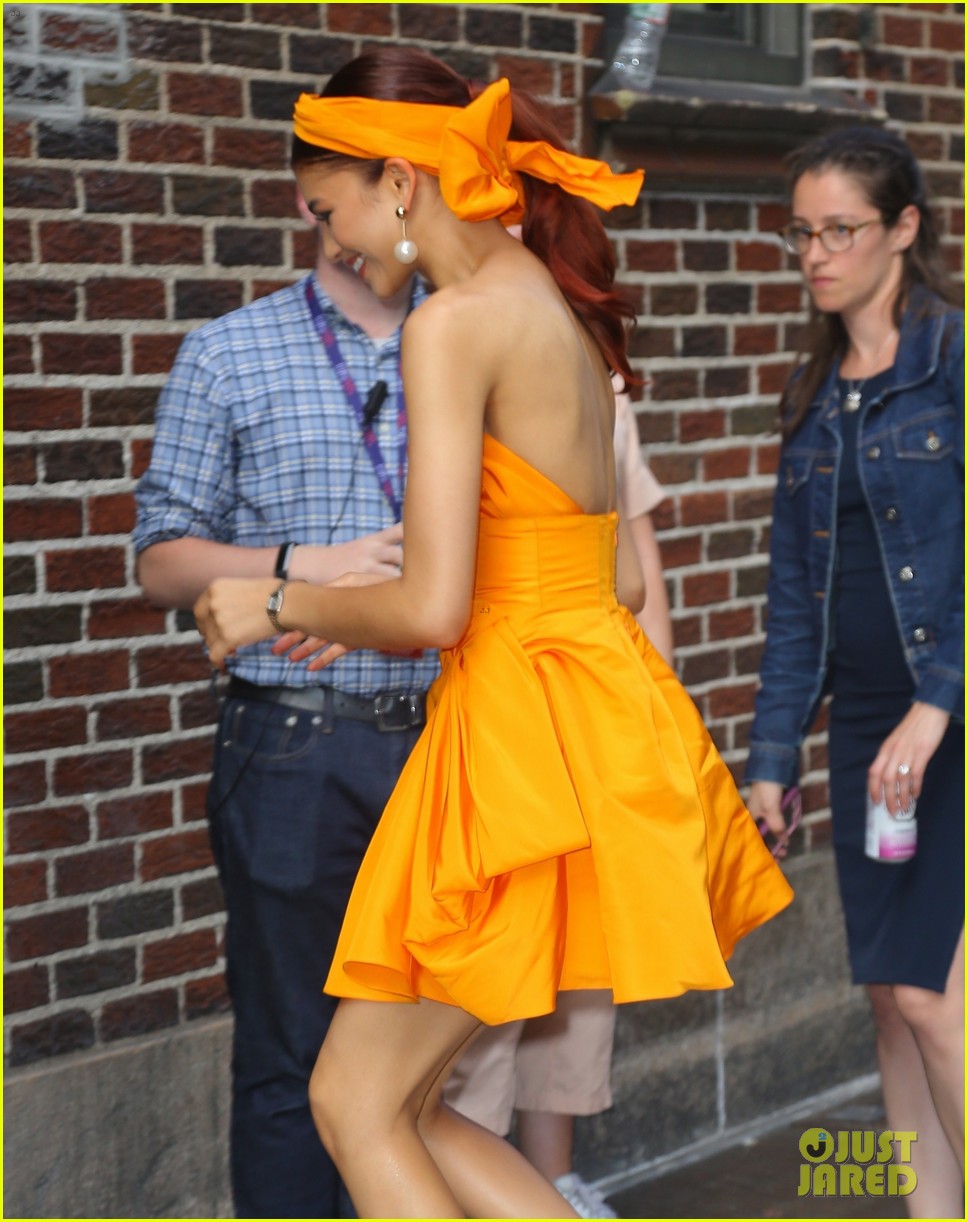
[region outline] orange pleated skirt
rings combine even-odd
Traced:
[[[473,613],[462,640],[441,655],[442,673],[431,690],[427,723],[381,818],[352,894],[325,991],[342,997],[411,1002],[423,997],[456,1005],[491,1024],[549,1013],[560,989],[611,989],[616,1002],[663,998],[732,984],[725,962],[739,939],[789,904],[793,892],[765,846],[689,696],[614,594],[616,515],[586,515],[560,488],[489,435],[484,446],[480,532]]]

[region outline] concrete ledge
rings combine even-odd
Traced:
[[[27,1218],[97,1218],[232,1217],[227,1160],[227,1137],[231,1020],[225,1018],[194,1023],[164,1036],[137,1039],[107,1050],[58,1059],[43,1066],[7,1073],[4,1084],[5,1150],[4,1216]]]

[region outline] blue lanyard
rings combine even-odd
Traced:
[[[305,295],[315,327],[332,366],[338,377],[347,400],[352,408],[374,471],[383,493],[397,522],[402,518],[401,500],[397,496],[372,423],[366,417],[364,406],[334,334],[326,319],[313,290],[311,279],[306,279]],[[398,482],[402,498],[406,467],[407,445],[407,418],[402,386],[397,393]]]

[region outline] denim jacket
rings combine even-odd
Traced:
[[[933,300],[920,290],[902,320],[893,385],[860,406],[858,450],[861,482],[875,526],[894,614],[914,686],[913,699],[935,705],[964,720],[964,315]],[[838,388],[839,361],[830,371],[805,418],[781,449],[772,528],[767,631],[745,780],[771,780],[787,785],[797,780],[800,744],[811,726],[824,692],[831,627],[832,587],[835,575],[838,476],[842,450]],[[925,316],[919,306],[935,307]]]

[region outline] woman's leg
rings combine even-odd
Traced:
[[[457,1216],[543,1218],[575,1216],[557,1192],[507,1143],[440,1104],[439,1096],[449,1069],[480,1024],[460,1009],[425,1000],[416,1005],[344,1000],[339,1006],[313,1072],[310,1088],[311,1106],[321,1137],[338,1167],[361,1217],[432,1218]]]
[[[963,1157],[964,957],[962,936],[950,970],[944,994],[908,986],[869,986],[877,1030],[878,1056],[888,1123],[892,1129],[917,1132],[917,1140],[912,1147],[912,1166],[918,1178],[917,1189],[905,1200],[912,1217],[961,1217],[963,1206]]]

